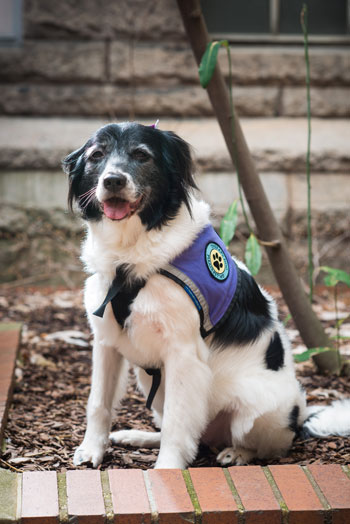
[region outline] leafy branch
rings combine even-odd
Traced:
[[[233,151],[233,157],[237,175],[239,198],[244,218],[249,231],[249,237],[246,244],[245,255],[245,261],[249,269],[253,275],[257,274],[261,266],[261,261],[262,257],[259,242],[252,229],[245,207],[240,179],[237,150],[237,145],[235,137],[235,113],[232,90],[232,65],[229,44],[227,40],[221,40],[208,43],[206,50],[202,58],[199,68],[199,76],[200,82],[203,88],[207,88],[214,73],[220,48],[223,47],[226,49],[229,68],[229,91],[231,132]],[[234,236],[237,223],[237,201],[234,201],[229,208],[222,221],[220,227],[220,235],[227,247]]]

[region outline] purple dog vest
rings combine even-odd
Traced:
[[[182,286],[194,303],[200,315],[201,321],[201,333],[203,337],[216,330],[228,315],[233,305],[233,300],[237,286],[238,278],[238,273],[236,264],[228,252],[224,244],[211,225],[207,225],[191,245],[170,263],[160,270],[161,274],[170,278]]]

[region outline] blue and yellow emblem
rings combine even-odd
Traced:
[[[211,275],[216,279],[220,281],[226,280],[229,274],[229,265],[225,254],[219,245],[211,241],[206,247],[205,256],[206,264],[208,268]]]

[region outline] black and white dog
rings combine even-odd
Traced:
[[[296,434],[309,415],[304,393],[296,380],[290,346],[278,317],[274,300],[257,285],[243,264],[231,258],[210,225],[210,206],[194,197],[193,167],[189,146],[173,133],[134,123],[108,124],[96,132],[82,147],[65,158],[63,165],[69,176],[69,204],[77,203],[88,228],[81,256],[89,273],[85,289],[85,306],[94,335],[92,385],[87,410],[87,428],[84,440],[74,455],[75,466],[89,461],[96,467],[102,460],[110,438],[114,443],[142,447],[160,447],[156,468],[185,468],[195,458],[200,441],[223,448],[217,458],[220,464],[246,464],[254,458],[266,458],[286,455]],[[110,433],[112,411],[124,394],[130,365],[135,367],[139,386],[148,398],[159,432],[126,430]],[[350,403],[346,401],[324,409],[318,408],[304,427],[313,435],[350,434]]]

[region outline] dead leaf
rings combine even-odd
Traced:
[[[35,353],[32,353],[30,357],[30,363],[43,368],[48,368],[52,370],[57,370],[57,368],[56,364],[52,361],[47,359],[43,356],[39,354]]]
[[[85,340],[88,339],[88,335],[87,335],[81,331],[73,330],[68,330],[64,331],[58,331],[54,333],[44,335],[46,340],[61,340],[69,344],[78,346],[83,347],[88,347],[89,343]]]

